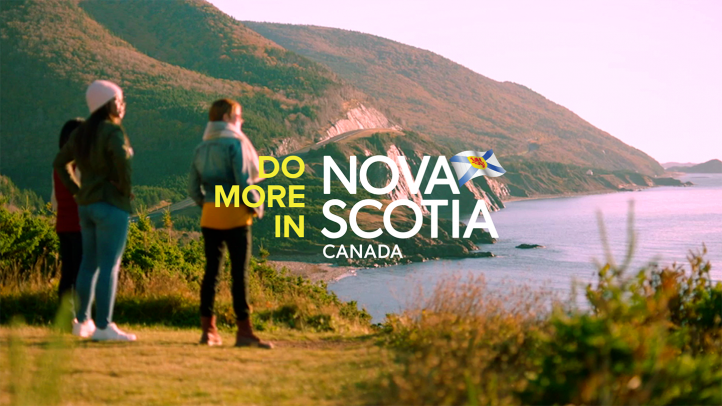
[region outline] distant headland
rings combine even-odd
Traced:
[[[689,166],[686,165],[682,166],[672,166],[665,169],[669,172],[700,173],[722,173],[722,162],[718,159],[713,159],[706,162]]]

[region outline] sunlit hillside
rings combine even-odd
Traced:
[[[327,66],[362,90],[384,102],[390,112],[409,128],[447,141],[458,149],[475,146],[482,150],[492,148],[501,156],[517,156],[526,161],[550,161],[615,170],[624,169],[650,174],[659,174],[664,170],[654,159],[595,127],[566,108],[555,103],[526,87],[515,83],[494,81],[434,53],[375,36],[346,30],[321,27],[244,22],[249,27],[286,48]],[[477,48],[468,52],[479,52]]]
[[[328,69],[286,50],[246,28],[206,3],[195,1],[123,2],[57,0],[51,1],[2,1],[0,31],[2,37],[0,104],[2,119],[1,173],[9,176],[22,187],[44,192],[50,185],[49,166],[57,147],[57,137],[64,120],[88,115],[84,97],[86,86],[96,78],[115,80],[124,88],[128,106],[124,123],[135,150],[136,183],[157,184],[169,176],[185,173],[192,150],[200,140],[210,102],[217,97],[235,97],[244,104],[245,131],[263,153],[272,153],[285,142],[312,143],[319,132],[343,115],[343,102],[364,96],[342,85]]]

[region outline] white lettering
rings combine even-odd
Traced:
[[[389,257],[390,252],[390,248],[386,245],[383,244],[379,245],[379,258],[385,258]],[[381,253],[384,248],[386,250],[385,254],[383,254]]]
[[[378,209],[382,209],[382,204],[378,201],[369,199],[365,199],[358,202],[353,206],[349,215],[349,222],[351,226],[352,231],[358,236],[362,238],[369,239],[374,239],[379,237],[383,232],[380,228],[370,232],[363,231],[358,225],[357,218],[358,213],[362,207],[367,206],[372,206]]]
[[[487,209],[485,200],[478,200],[475,207],[473,214],[467,226],[466,230],[464,234],[464,238],[469,238],[471,235],[474,229],[480,228],[482,229],[487,228],[492,238],[498,238],[498,234],[496,230],[492,220]],[[481,223],[477,223],[477,222],[479,212],[480,210],[485,221]]]
[[[385,195],[395,189],[398,183],[399,173],[397,165],[388,156],[382,155],[377,155],[369,158],[365,161],[363,163],[360,170],[360,181],[362,186],[370,193],[378,195]],[[368,181],[368,169],[370,165],[377,162],[383,162],[388,166],[391,172],[391,180],[384,188],[377,188],[371,185]]]
[[[335,239],[344,236],[347,230],[347,224],[343,218],[334,214],[330,210],[330,206],[338,206],[342,208],[342,209],[346,207],[346,203],[341,200],[337,199],[331,199],[324,204],[323,208],[323,212],[324,216],[330,220],[339,224],[340,228],[338,232],[332,232],[325,228],[322,230],[322,234],[328,238],[331,238]]]
[[[447,206],[448,202],[444,200],[422,200],[421,203],[422,205],[431,207],[431,216],[430,214],[431,222],[431,238],[438,238],[438,206]]]
[[[394,237],[402,239],[412,238],[421,228],[423,224],[423,217],[420,207],[413,202],[407,199],[399,199],[389,204],[384,213],[383,220],[386,230]],[[400,205],[404,205],[411,208],[415,214],[415,223],[411,230],[404,232],[399,232],[395,230],[391,221],[391,216],[393,209]]]
[[[434,186],[439,185],[443,185],[445,184],[450,186],[452,193],[457,195],[460,194],[456,181],[451,172],[448,162],[444,156],[440,156],[437,161],[436,164],[426,188],[424,194],[432,194]],[[442,168],[445,173],[446,179],[439,179],[438,176]]]
[[[356,156],[351,156],[349,166],[349,178],[346,178],[345,176],[334,160],[329,156],[324,156],[324,194],[331,194],[331,181],[330,172],[333,171],[350,194],[356,194],[356,173],[357,163]]]
[[[402,173],[409,187],[410,194],[415,194],[419,192],[420,185],[424,175],[430,159],[430,156],[424,156],[423,158],[415,179],[413,177],[410,172],[410,166],[407,162],[405,156],[400,155],[396,158],[401,168]]]

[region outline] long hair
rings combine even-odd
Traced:
[[[83,160],[87,159],[94,144],[97,138],[97,133],[100,123],[110,118],[111,107],[111,103],[115,103],[113,99],[91,114],[89,118],[78,128],[76,138],[76,159]]]
[[[82,118],[75,118],[67,121],[64,125],[61,130],[59,140],[59,148],[62,148],[66,144],[69,139],[72,132],[84,123],[85,120]]]

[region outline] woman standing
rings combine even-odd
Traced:
[[[53,208],[56,212],[56,232],[58,236],[60,245],[61,277],[59,282],[58,293],[61,302],[70,299],[74,294],[76,280],[82,257],[82,238],[77,204],[72,195],[64,185],[60,179],[58,171],[53,170],[53,190],[51,198]],[[66,122],[61,130],[59,144],[60,150],[67,143],[71,133],[83,123],[84,119],[73,119]],[[70,169],[75,172],[75,164]]]
[[[137,336],[120,331],[112,320],[120,261],[125,248],[131,205],[131,160],[133,153],[128,137],[120,124],[125,114],[125,106],[122,90],[113,82],[98,80],[91,84],[85,94],[91,115],[71,136],[55,158],[53,165],[62,182],[75,197],[80,219],[83,248],[83,257],[76,284],[76,288],[80,301],[78,316],[73,326],[73,334],[82,337],[90,337],[94,340],[134,341]],[[75,162],[82,176],[80,187],[67,167],[71,161]],[[90,314],[94,297],[97,311],[94,324]]]
[[[234,309],[237,320],[236,346],[254,346],[270,349],[274,345],[260,340],[252,331],[249,307],[246,292],[246,276],[251,254],[251,227],[254,216],[263,217],[263,205],[253,209],[243,204],[239,207],[215,206],[215,186],[221,186],[228,195],[233,184],[242,189],[261,180],[259,176],[259,158],[251,142],[241,131],[241,105],[234,100],[222,99],[212,104],[209,114],[209,120],[201,143],[195,150],[190,172],[189,194],[202,209],[201,226],[207,263],[201,289],[201,314],[202,334],[200,343],[213,346],[222,344],[213,310],[218,276],[223,265],[224,243],[228,249],[231,261],[232,291]],[[259,195],[254,191],[249,196],[249,202],[258,202]]]

